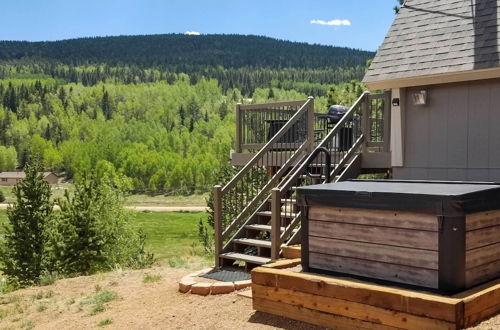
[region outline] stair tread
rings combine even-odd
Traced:
[[[236,243],[254,246],[261,247],[271,248],[271,241],[255,239],[245,238],[241,238],[237,239],[234,239],[233,242]]]
[[[298,215],[295,213],[290,213],[286,212],[288,213],[281,213],[281,217],[292,218],[294,218]],[[271,216],[272,214],[272,212],[270,211],[260,211],[262,212],[257,212],[257,215],[266,216]]]
[[[248,255],[241,253],[232,252],[228,252],[228,253],[221,254],[220,257],[228,259],[244,261],[247,262],[260,265],[265,264],[271,261],[271,259],[270,258],[255,256]]]
[[[251,229],[263,231],[271,231],[271,227],[270,225],[254,224],[244,226],[248,229]],[[281,227],[281,231],[284,231],[284,227]]]
[[[281,201],[280,199],[281,203],[295,203],[293,204],[297,203],[297,200],[296,199],[281,199]],[[269,202],[273,201],[271,200],[273,199],[268,199]]]
[[[245,228],[250,229],[270,232],[271,231],[271,227],[270,225],[254,224],[249,224],[251,225],[246,225]],[[284,232],[286,228],[285,227],[281,227],[281,231]],[[298,230],[297,228],[294,228],[293,231],[294,232]]]

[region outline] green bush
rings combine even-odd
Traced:
[[[63,199],[59,201],[61,212],[52,218],[51,229],[47,234],[46,257],[47,268],[62,274],[71,275],[90,274],[95,272],[108,270],[118,266],[139,268],[149,266],[154,262],[153,257],[144,250],[145,235],[132,231],[128,221],[128,214],[123,207],[123,193],[107,176],[94,174],[90,176],[86,175],[75,185],[75,190],[72,198],[67,192]]]
[[[4,202],[5,201],[5,197],[3,192],[4,191],[0,190],[0,203]]]

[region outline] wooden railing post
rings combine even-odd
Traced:
[[[308,149],[308,153],[313,151],[315,146],[314,143],[314,132],[315,126],[314,105],[314,97],[311,96],[307,98],[309,102],[307,116],[307,137],[309,145]]]
[[[241,108],[241,103],[236,104],[236,114],[235,118],[236,122],[236,133],[235,144],[236,144],[235,148],[235,152],[240,154],[242,150],[241,146],[242,140],[242,135]]]
[[[280,259],[279,258],[281,243],[281,194],[279,188],[272,188],[271,215],[271,259],[274,260]]]
[[[220,267],[220,254],[222,250],[222,230],[223,232],[222,223],[222,187],[219,185],[215,185],[213,189],[213,196],[214,218],[214,236],[215,234],[214,243],[215,249],[214,253],[215,257],[215,267]]]
[[[367,143],[369,143],[371,134],[370,130],[369,105],[370,99],[369,94],[365,94],[362,101],[362,112],[361,125],[362,133],[365,137],[363,143],[362,150],[363,152],[367,152]]]

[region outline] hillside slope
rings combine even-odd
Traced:
[[[91,63],[104,63],[112,65],[124,64],[137,65],[143,67],[171,67],[180,69],[184,66],[222,66],[226,68],[261,67],[280,69],[287,68],[322,69],[334,66],[343,67],[365,66],[367,60],[374,56],[373,52],[363,51],[354,49],[285,41],[261,36],[241,35],[209,35],[191,36],[180,34],[164,34],[160,35],[146,35],[85,38],[45,42],[0,41],[0,60],[9,60],[25,58],[33,58],[50,59],[73,65],[85,65]]]

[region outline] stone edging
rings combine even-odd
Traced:
[[[225,294],[251,286],[251,280],[247,280],[231,282],[215,282],[211,283],[207,282],[202,282],[196,279],[196,278],[213,270],[213,268],[207,268],[197,272],[191,273],[185,276],[180,280],[179,285],[179,292],[184,293],[191,292],[192,294],[196,294],[205,296],[211,294],[213,295],[218,294]]]

